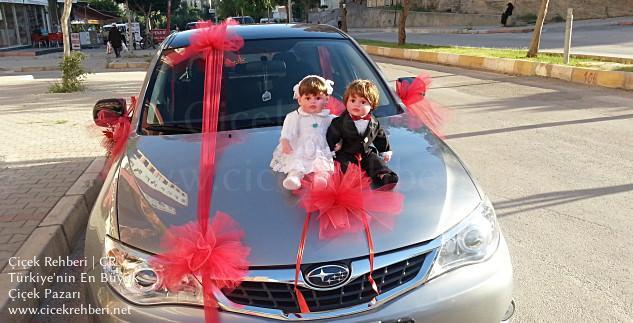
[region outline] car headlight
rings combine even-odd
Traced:
[[[456,226],[442,235],[442,243],[432,268],[429,275],[428,280],[432,279],[444,273],[463,266],[480,262],[487,260],[497,249],[500,239],[500,232],[495,213],[493,208],[489,200],[485,199],[477,208],[460,223]]]
[[[149,305],[170,303],[203,305],[202,289],[196,277],[190,275],[184,278],[180,289],[176,292],[167,290],[163,285],[161,281],[160,268],[153,268],[149,262],[150,255],[131,248],[107,236],[105,240],[104,257],[102,261],[103,277],[113,289],[130,302],[142,305]]]

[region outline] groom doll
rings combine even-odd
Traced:
[[[378,87],[370,81],[366,80],[356,80],[349,85],[344,94],[344,101],[347,109],[342,115],[334,119],[328,129],[326,137],[330,150],[335,151],[335,160],[341,164],[341,169],[345,172],[349,163],[357,164],[360,157],[360,166],[372,180],[373,184],[378,187],[389,184],[395,185],[398,180],[397,174],[387,167],[386,163],[391,159],[392,153],[385,131],[381,127],[379,121],[371,114],[378,105],[379,97]]]

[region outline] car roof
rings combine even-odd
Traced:
[[[349,38],[339,30],[331,26],[327,25],[301,24],[266,24],[264,25],[237,25],[229,26],[229,30],[237,32],[244,40],[267,39],[294,38],[319,38],[344,39]],[[174,48],[185,47],[189,45],[189,38],[198,30],[189,30],[172,34],[171,38],[167,43],[166,48]]]

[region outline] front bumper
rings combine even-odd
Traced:
[[[500,322],[512,299],[512,267],[506,243],[502,236],[498,249],[490,259],[481,263],[466,266],[444,274],[378,307],[365,312],[318,321],[356,322],[395,322],[408,319],[417,322]],[[204,315],[202,307],[177,305],[143,306],[132,304],[122,298],[105,283],[98,281],[87,286],[87,298],[94,306],[106,309],[107,314],[95,315],[94,320],[102,322],[117,322],[121,321],[134,322],[156,321],[177,322],[200,322]],[[277,320],[254,316],[220,311],[221,322],[272,322]],[[95,277],[101,277],[101,266],[96,266],[88,274]]]

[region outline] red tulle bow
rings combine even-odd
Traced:
[[[439,128],[446,122],[448,113],[446,109],[431,101],[425,97],[426,92],[431,82],[431,76],[425,73],[419,75],[410,83],[405,81],[397,83],[396,92],[412,115],[419,121],[415,123],[414,119],[407,125],[413,129],[419,128],[424,124],[439,137],[444,138]]]
[[[227,32],[227,26],[238,24],[233,19],[216,25],[209,21],[198,21],[197,28],[190,39],[190,46],[183,48],[174,50],[165,55],[165,62],[171,66],[175,66],[189,59],[193,56],[203,53],[208,50],[214,49],[222,51],[236,51],[242,47],[244,43],[243,39],[236,34]],[[236,64],[231,60],[228,59],[223,63],[228,66]]]
[[[238,286],[248,271],[249,264],[247,258],[251,250],[240,242],[244,233],[234,221],[225,213],[217,212],[206,231],[201,227],[199,222],[191,222],[181,226],[171,227],[167,232],[162,244],[166,252],[151,259],[150,264],[159,271],[162,284],[171,291],[179,290],[183,281],[191,275],[197,279],[202,279],[205,309],[208,321],[217,322],[217,303],[212,294],[215,290],[232,289]]]
[[[104,125],[108,125],[102,132],[104,137],[101,142],[101,146],[106,149],[106,161],[101,172],[101,177],[104,177],[114,162],[116,160],[122,155],[125,149],[127,141],[131,132],[131,117],[137,104],[137,100],[135,96],[131,96],[129,108],[120,116],[114,116],[102,110],[97,114],[98,124]]]
[[[335,161],[335,170],[327,180],[327,184],[324,185],[314,178],[319,175],[310,175],[302,183],[303,190],[299,191],[301,206],[306,209],[307,214],[298,250],[295,271],[295,292],[302,313],[309,313],[309,308],[297,285],[310,216],[314,212],[318,212],[319,230],[319,239],[331,239],[346,233],[354,233],[364,229],[368,245],[370,269],[368,280],[375,293],[380,294],[377,286],[372,277],[374,262],[374,248],[369,223],[374,220],[388,228],[392,228],[395,216],[401,212],[404,196],[399,193],[382,189],[371,190],[371,180],[359,166],[349,163],[346,172],[342,172],[340,164]]]

